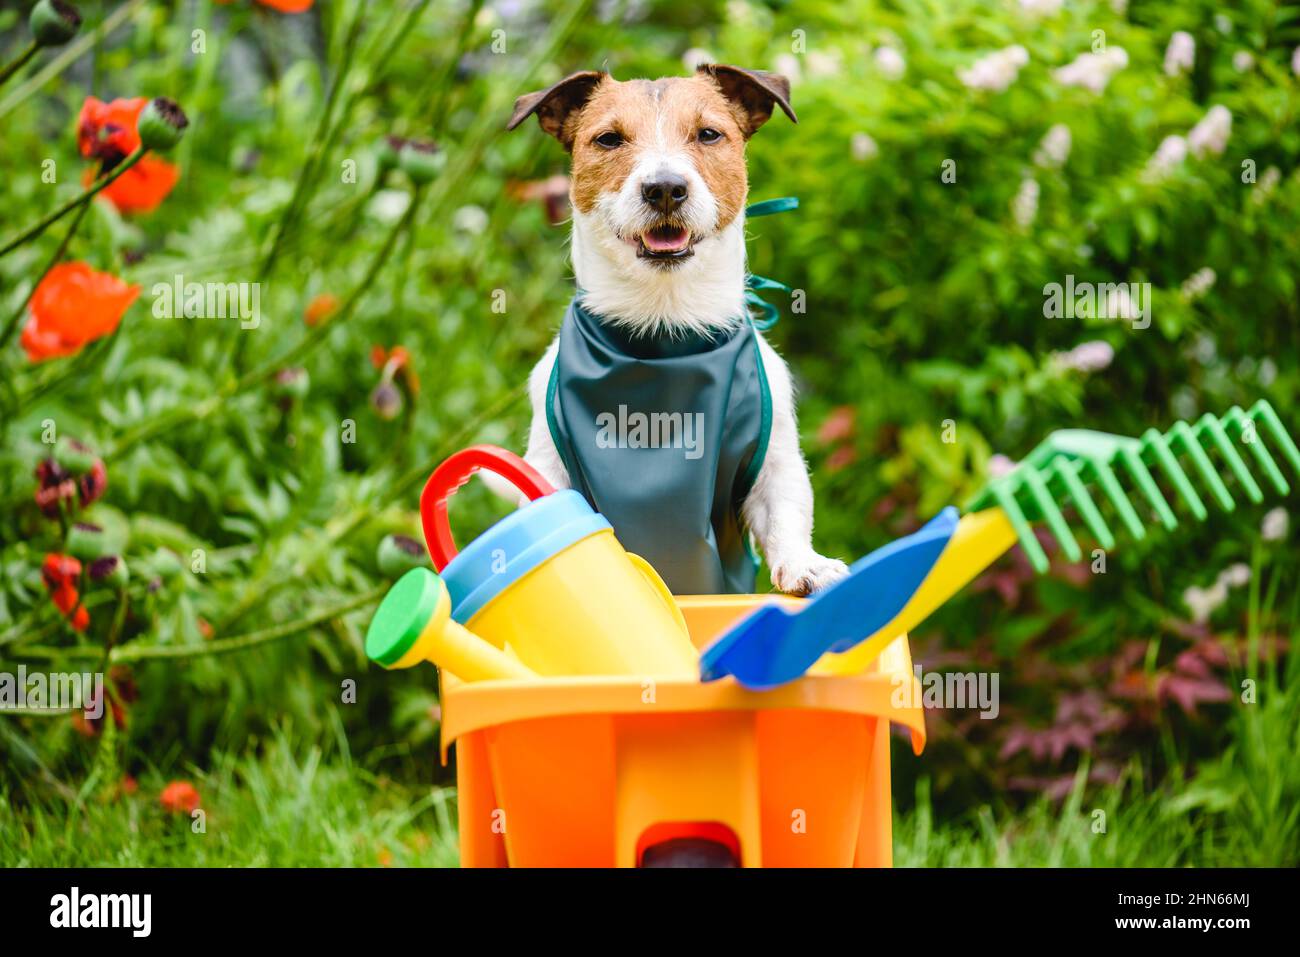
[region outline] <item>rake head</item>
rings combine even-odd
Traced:
[[[1034,568],[1041,573],[1048,570],[1048,559],[1032,529],[1031,521],[1044,520],[1071,562],[1083,556],[1058,503],[1069,499],[1093,537],[1107,551],[1116,542],[1087,486],[1093,482],[1110,502],[1127,531],[1140,541],[1147,533],[1118,476],[1124,473],[1141,492],[1166,530],[1175,529],[1179,522],[1152,473],[1153,466],[1163,473],[1172,489],[1198,522],[1207,519],[1207,507],[1179,460],[1184,456],[1211,496],[1225,512],[1235,511],[1236,503],[1210,456],[1214,451],[1251,503],[1261,503],[1264,494],[1237,446],[1243,446],[1279,496],[1289,494],[1289,484],[1264,442],[1265,435],[1300,475],[1300,451],[1267,400],[1260,400],[1247,411],[1235,407],[1221,417],[1205,414],[1193,425],[1180,421],[1164,433],[1151,428],[1138,439],[1085,430],[1063,430],[1052,433],[1011,472],[989,482],[966,506],[966,512],[997,506],[1005,512]]]

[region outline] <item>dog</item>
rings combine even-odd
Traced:
[[[575,72],[547,89],[520,95],[506,129],[513,130],[531,116],[571,154],[572,258],[578,290],[564,325],[528,377],[532,415],[525,460],[557,488],[577,488],[604,514],[625,546],[649,559],[675,593],[752,592],[756,557],[747,579],[733,554],[755,541],[767,559],[774,587],[801,596],[823,589],[848,573],[844,562],[817,554],[812,545],[813,493],[798,437],[794,387],[786,364],[747,319],[746,295],[745,208],[748,189],[745,143],[779,109],[794,123],[787,79],[774,73],[715,64],[700,66],[693,76],[619,81],[603,71]],[[686,409],[676,408],[665,397],[672,392]]]

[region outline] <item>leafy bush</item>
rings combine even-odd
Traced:
[[[816,491],[818,546],[845,557],[863,554],[980,487],[999,455],[1017,459],[1053,428],[1082,426],[1129,434],[1266,396],[1292,426],[1300,384],[1296,246],[1300,7],[1252,0],[1227,10],[1214,3],[883,0],[774,2],[485,4],[479,0],[320,3],[298,16],[260,5],[130,1],[85,7],[86,23],[66,48],[44,52],[0,89],[8,236],[79,194],[99,170],[77,147],[85,98],[172,97],[191,120],[171,157],[180,179],[153,213],[129,213],[97,200],[0,259],[0,320],[26,325],[27,298],[47,263],[65,253],[142,289],[117,330],[64,357],[33,361],[8,338],[0,369],[0,670],[110,661],[118,716],[81,729],[42,715],[0,721],[5,785],[13,799],[91,774],[106,788],[122,770],[209,765],[211,753],[242,753],[285,722],[310,741],[338,726],[363,764],[408,779],[429,778],[436,707],[429,671],[389,675],[366,666],[361,629],[386,581],[374,556],[385,534],[418,535],[417,487],[442,456],[474,439],[521,448],[528,413],[520,385],[556,327],[572,288],[565,247],[561,150],[530,127],[502,134],[514,96],[602,63],[619,76],[675,74],[697,56],[790,73],[799,126],[775,119],[750,144],[752,199],[799,195],[800,211],[750,225],[752,267],[802,292],[771,336],[794,367]],[[1293,533],[1259,534],[1262,510],[1248,508],[1120,547],[1101,576],[1057,565],[1041,580],[1011,556],[913,636],[922,664],[1001,671],[1005,721],[935,718],[936,744],[922,761],[899,760],[901,775],[933,774],[936,800],[960,809],[976,796],[1060,791],[1084,765],[1102,782],[1141,765],[1149,783],[1223,749],[1241,681],[1282,663],[1297,625]],[[90,622],[78,632],[40,572],[74,520],[99,524],[132,576],[121,592],[71,577]],[[105,495],[50,519],[37,506],[37,466],[70,437],[103,459]],[[1150,283],[1150,322],[1046,317],[1045,286],[1078,281]],[[178,282],[259,284],[258,327],[158,307]],[[392,163],[386,136],[437,142],[434,178],[424,186]],[[501,513],[483,490],[467,490],[456,517],[463,537]],[[1191,70],[1164,66],[1176,30],[1194,38]],[[22,17],[0,12],[6,60],[26,41]],[[1247,564],[1249,586],[1215,588],[1225,568]],[[1219,601],[1194,616],[1182,595],[1193,586]],[[346,681],[358,682],[357,705],[338,704]]]

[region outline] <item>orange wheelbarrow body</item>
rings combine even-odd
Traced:
[[[889,866],[892,861],[889,728],[891,720],[909,727],[915,754],[926,741],[921,698],[904,635],[857,675],[813,674],[769,692],[749,692],[729,678],[711,683],[615,676],[464,682],[443,673],[442,756],[456,743],[461,864],[468,867],[637,866],[646,847],[677,837],[704,837],[728,846],[742,866]],[[781,596],[692,596],[677,599],[696,645],[701,648],[742,615]]]

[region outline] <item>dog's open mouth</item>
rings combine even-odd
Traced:
[[[684,227],[670,224],[662,224],[645,231],[639,237],[637,254],[639,258],[666,261],[679,260],[693,255],[693,243],[690,231]]]

